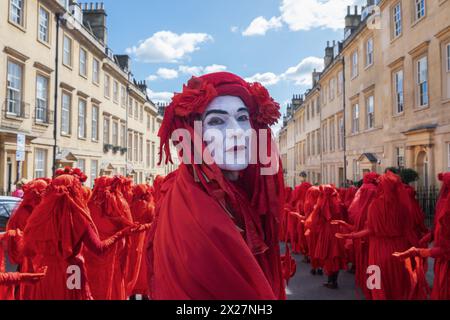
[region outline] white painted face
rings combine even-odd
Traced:
[[[251,127],[248,108],[239,97],[231,96],[219,96],[212,101],[208,106],[203,115],[202,121],[203,125],[203,138],[212,157],[220,169],[227,171],[235,172],[244,170],[248,167],[250,160],[251,133]]]

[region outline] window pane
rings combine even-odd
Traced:
[[[40,7],[39,10],[39,39],[44,42],[49,42],[49,13],[44,8]]]
[[[81,138],[85,138],[86,136],[86,103],[84,100],[80,100],[79,103],[78,122],[78,136]]]
[[[92,109],[92,136],[91,138],[96,141],[98,140],[98,116],[99,116],[98,112],[98,108],[97,106],[93,106]]]
[[[48,78],[39,75],[37,76],[36,85],[36,111],[35,109],[36,115],[36,120],[44,122],[48,121],[47,113],[48,107]]]
[[[62,102],[61,123],[61,132],[64,134],[69,134],[70,132],[70,123],[71,119],[70,115],[71,111],[71,96],[67,94],[63,93],[62,98]]]

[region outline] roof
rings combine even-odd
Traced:
[[[378,161],[377,157],[372,153],[364,153],[360,156],[359,160],[360,162],[363,157],[367,158],[370,162],[375,163],[379,162]]]

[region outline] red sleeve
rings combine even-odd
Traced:
[[[450,249],[445,249],[441,247],[434,247],[430,249],[429,250],[430,256],[433,258],[439,258],[450,254]]]
[[[14,285],[19,283],[21,278],[19,273],[0,273],[0,285]]]
[[[101,241],[99,237],[92,227],[90,225],[87,230],[83,236],[83,242],[90,251],[97,255],[102,255],[106,254],[111,247],[120,239],[120,232],[109,238],[103,241]]]

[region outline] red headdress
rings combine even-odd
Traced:
[[[272,288],[274,293],[263,297],[283,296],[281,268],[279,255],[278,232],[280,211],[284,200],[284,184],[280,159],[276,151],[269,126],[275,124],[280,115],[279,106],[270,96],[266,89],[259,83],[252,84],[233,74],[225,72],[220,72],[192,78],[183,88],[183,92],[175,95],[166,110],[162,124],[158,134],[161,140],[160,147],[160,163],[165,152],[166,162],[171,162],[169,140],[176,129],[183,129],[190,133],[190,139],[179,141],[184,145],[189,145],[192,154],[180,154],[186,161],[180,166],[177,176],[165,179],[164,184],[180,183],[184,178],[188,184],[193,177],[196,181],[196,186],[201,188],[202,193],[198,193],[197,189],[180,191],[178,202],[188,201],[187,195],[200,198],[214,206],[220,206],[226,211],[234,212],[236,217],[245,225],[245,239],[249,252],[261,259],[260,264]],[[205,163],[195,164],[193,160],[196,154],[209,156],[204,142],[200,146],[194,143],[194,121],[199,119],[212,100],[220,96],[232,96],[239,97],[249,109],[251,128],[255,130],[265,129],[267,134],[266,140],[258,135],[256,143],[258,148],[264,144],[274,161],[268,164],[260,163],[252,164],[241,174],[239,187],[225,178],[222,172],[215,163],[209,164]],[[204,209],[196,213],[197,207],[189,204],[190,212],[178,211],[176,217],[181,227],[181,219],[187,219],[184,215],[205,215]],[[275,162],[277,169],[274,175],[262,175],[262,170]],[[243,190],[250,201],[249,206],[244,204],[243,195],[239,188]],[[216,297],[224,298],[223,291],[218,290]],[[149,248],[153,246],[152,232],[150,232]],[[172,189],[169,197],[178,197]],[[163,185],[160,191],[165,192],[166,187]],[[176,206],[171,206],[170,210],[174,211]],[[202,260],[197,258],[197,263],[201,264]],[[181,192],[186,194],[183,199]],[[160,201],[166,201],[165,196]]]
[[[55,177],[57,177],[63,175],[71,175],[77,177],[81,183],[82,183],[86,182],[87,178],[87,176],[78,168],[65,167],[64,169],[57,169],[55,173]]]

